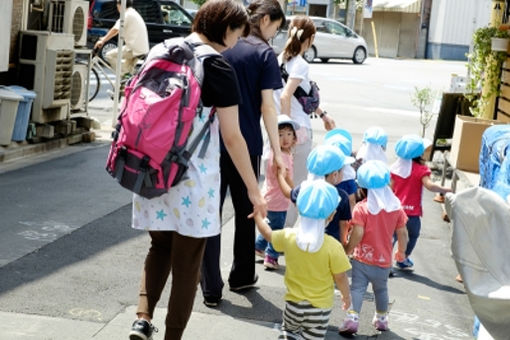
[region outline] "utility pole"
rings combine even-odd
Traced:
[[[346,15],[346,25],[350,28],[354,30],[355,17],[356,13],[356,0],[347,0]]]

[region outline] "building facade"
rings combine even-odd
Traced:
[[[430,28],[427,47],[427,58],[432,59],[463,60],[467,60],[466,55],[469,51],[472,39],[473,32],[480,27],[487,26],[489,22],[492,2],[491,0],[434,0],[432,6]]]

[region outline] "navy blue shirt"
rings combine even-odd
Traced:
[[[341,189],[339,184],[335,186],[341,199],[335,213],[333,220],[327,225],[325,230],[326,234],[330,235],[336,239],[341,243],[339,221],[347,221],[351,219],[351,213],[349,200],[348,195],[343,189]],[[290,198],[293,203],[296,203],[297,199],[300,189],[300,184],[291,190]]]
[[[355,180],[353,179],[349,180],[347,180],[340,183],[338,186],[345,191],[348,195],[355,194],[357,190],[357,185]]]
[[[262,155],[263,146],[263,142],[260,124],[262,99],[261,94],[261,90],[282,88],[282,81],[276,56],[271,46],[259,38],[251,35],[250,37],[240,39],[234,47],[223,52],[224,57],[233,67],[236,73],[240,88],[242,101],[239,107],[239,119],[241,132],[246,141],[250,155]],[[224,145],[222,141],[222,151],[225,151]],[[230,95],[228,92],[223,95]]]

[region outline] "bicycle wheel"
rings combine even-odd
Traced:
[[[90,73],[89,80],[89,98],[88,96],[89,102],[93,100],[97,95],[99,91],[101,85],[99,75],[96,69],[92,68]]]

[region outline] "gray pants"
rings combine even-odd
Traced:
[[[371,283],[375,298],[376,308],[376,312],[381,313],[387,312],[389,299],[387,285],[390,268],[383,268],[376,266],[368,265],[355,260],[352,260],[352,270],[351,293],[353,309],[358,313],[360,313],[364,295],[367,289],[368,284]]]
[[[295,186],[301,185],[299,184],[307,178],[308,173],[306,165],[306,162],[309,154],[312,149],[312,129],[301,128],[306,130],[306,133],[308,137],[306,141],[295,146],[295,151],[293,161],[294,170],[293,173],[293,182]],[[288,207],[285,225],[287,227],[293,227],[297,221],[298,213],[297,208],[294,203]]]

